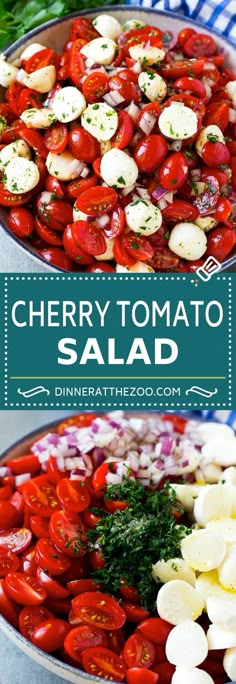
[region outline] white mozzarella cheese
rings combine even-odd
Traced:
[[[8,164],[14,157],[23,157],[27,159],[31,159],[31,152],[29,147],[26,142],[18,138],[16,141],[5,146],[0,152],[0,171],[4,171],[4,169]]]
[[[122,31],[129,31],[135,29],[143,28],[147,24],[143,21],[138,19],[130,19],[125,22],[122,28]]]
[[[165,583],[176,579],[185,581],[193,586],[195,585],[196,577],[194,572],[189,566],[187,562],[181,558],[171,558],[166,561],[161,560],[152,566],[152,576],[154,580],[158,583]]]
[[[225,85],[225,89],[230,98],[231,98],[235,107],[236,104],[236,81],[230,81]]]
[[[80,221],[78,220],[87,221],[88,219],[88,215],[78,209],[77,210],[76,204],[74,204],[73,211],[73,221]]]
[[[177,224],[172,230],[170,236],[168,245],[171,250],[180,257],[190,261],[200,259],[206,251],[207,245],[207,239],[205,233],[198,226],[191,222],[182,222]]]
[[[125,207],[126,223],[129,228],[136,233],[141,234],[147,236],[151,235],[157,231],[160,227],[162,223],[162,215],[158,207],[154,205],[151,201],[140,199],[135,200],[129,204]]]
[[[218,483],[221,476],[222,471],[221,467],[213,463],[211,463],[207,465],[204,465],[204,476],[206,483],[213,484],[214,484]]]
[[[227,545],[228,544],[232,544],[236,542],[236,519],[231,517],[224,517],[217,520],[212,520],[207,523],[206,528],[211,531],[223,537]]]
[[[223,666],[227,675],[231,681],[236,680],[236,647],[234,647],[226,650],[224,655],[223,662]]]
[[[197,577],[195,587],[196,591],[201,595],[206,604],[210,596],[214,597],[232,601],[235,606],[236,602],[236,592],[229,591],[223,588],[219,582],[217,569],[213,571],[202,573]]]
[[[7,127],[7,123],[6,119],[2,116],[0,116],[0,137],[1,135],[6,128]]]
[[[220,142],[224,143],[224,137],[222,132],[220,128],[216,125],[213,124],[206,127],[203,127],[195,143],[196,150],[201,157],[203,146],[208,142],[210,142],[214,140],[216,142]]]
[[[24,61],[26,61],[32,57],[33,55],[42,50],[45,49],[46,46],[43,45],[39,43],[35,42],[36,43],[32,43],[25,48],[21,54],[20,57],[21,62]]]
[[[24,85],[24,81],[26,76],[27,76],[27,72],[22,68],[20,68],[18,72],[16,77],[16,81],[20,83],[22,85]]]
[[[104,261],[112,260],[114,257],[114,246],[115,240],[113,239],[109,239],[104,236],[106,244],[106,249],[104,253],[100,255],[98,255],[94,258],[98,261]]]
[[[87,58],[93,61],[94,63],[102,65],[109,65],[113,62],[115,55],[117,47],[115,42],[109,38],[97,38],[91,41],[82,47],[81,52]]]
[[[154,269],[150,266],[144,262],[138,260],[135,264],[129,267],[122,266],[118,264],[116,266],[116,272],[121,273],[135,272],[138,273],[149,273],[154,272]]]
[[[236,630],[226,630],[212,623],[208,629],[207,634],[207,638],[209,650],[218,650],[225,649],[236,646]]]
[[[8,164],[5,169],[5,177],[4,184],[7,189],[11,192],[15,194],[20,194],[25,193],[35,188],[40,180],[40,176],[38,166],[34,162],[27,159],[23,157],[14,156]]]
[[[232,509],[233,492],[231,486],[215,484],[217,485],[211,485],[207,487],[202,487],[196,500],[194,506],[194,515],[195,519],[201,526],[205,526],[207,522],[213,519],[218,519],[226,516],[230,517]]]
[[[236,464],[236,438],[231,436],[225,437],[216,436],[210,439],[206,443],[202,448],[202,454],[204,458],[211,460],[217,464],[224,467],[235,466]]]
[[[173,580],[163,585],[159,591],[157,597],[157,610],[160,617],[174,625],[179,624],[188,620],[195,621],[201,614],[204,607],[204,603],[200,595],[191,585],[184,581],[180,580]]]
[[[144,71],[139,74],[138,81],[139,86],[142,91],[145,95],[150,101],[154,101],[161,102],[165,97],[167,93],[167,84],[165,80],[161,76],[150,71]]]
[[[223,424],[218,423],[213,421],[207,422],[200,422],[197,428],[197,431],[200,435],[204,442],[207,442],[209,439],[217,437],[218,438],[223,438],[227,439],[234,436],[234,431],[229,425]]]
[[[160,115],[158,122],[161,133],[166,137],[175,140],[185,140],[195,135],[197,131],[198,121],[196,113],[190,108],[180,103],[172,103],[169,107],[165,107]]]
[[[50,152],[49,153],[46,160],[46,165],[49,173],[57,178],[58,180],[67,181],[75,179],[80,176],[81,170],[81,162],[72,155],[69,151],[62,152],[64,153],[57,154]]]
[[[231,466],[227,468],[223,471],[223,472],[220,479],[220,483],[235,486],[236,484],[236,467],[232,466]]]
[[[200,625],[191,621],[186,621],[179,624],[172,629],[167,638],[165,650],[168,661],[176,666],[181,666],[191,669],[201,664],[206,659],[208,652],[208,643],[204,631]]]
[[[195,223],[203,230],[206,232],[207,232],[213,228],[218,224],[218,221],[212,217],[211,216],[203,217],[199,216],[196,220],[195,218]]]
[[[145,66],[156,64],[162,61],[165,57],[165,51],[156,47],[151,47],[153,46],[146,47],[140,44],[141,45],[134,45],[129,48],[129,54],[132,59],[136,62],[140,62],[141,64],[145,64]]]
[[[197,571],[203,572],[212,570],[218,567],[222,562],[226,553],[226,544],[223,537],[208,529],[197,530],[186,536],[181,543],[181,552],[183,557],[189,565],[192,568]]]
[[[122,27],[116,18],[105,14],[101,14],[96,17],[93,21],[94,26],[100,35],[106,38],[110,38],[111,40],[116,41],[116,40],[122,31]]]
[[[225,630],[236,630],[236,615],[235,604],[230,601],[215,597],[210,597],[207,602],[207,611],[209,619],[215,624]]]
[[[18,73],[19,69],[5,60],[5,58],[2,54],[0,57],[0,85],[5,88],[9,87],[14,81],[15,80]]]
[[[236,590],[236,544],[232,544],[229,548],[218,570],[219,580],[223,587],[232,590]]]
[[[199,492],[200,487],[196,485],[180,484],[175,484],[174,482],[172,486],[175,491],[177,499],[181,504],[186,512],[192,512],[194,507],[194,503]]]
[[[56,69],[54,65],[51,65],[44,67],[33,72],[27,75],[24,80],[24,85],[37,91],[43,94],[48,92],[52,89],[55,84],[56,80]]]
[[[83,111],[81,118],[81,122],[82,126],[98,140],[102,141],[106,141],[111,139],[114,135],[117,129],[118,125],[118,116],[116,110],[102,101],[101,103],[91,104]]]
[[[132,186],[136,182],[139,171],[134,159],[124,152],[124,151],[117,148],[113,148],[103,155],[100,168],[101,176],[107,185],[118,188],[122,188]]]
[[[83,94],[81,93],[79,89],[73,86],[66,86],[57,91],[53,100],[52,107],[54,113],[56,117],[59,121],[63,123],[67,123],[73,121],[79,117],[82,113],[86,107],[86,101]]]
[[[210,675],[202,669],[196,668],[189,670],[181,667],[177,667],[170,684],[214,684],[214,681]]]
[[[44,107],[40,109],[35,108],[31,108],[27,109],[22,113],[20,118],[22,119],[28,128],[39,129],[44,129],[49,128],[52,124],[56,122],[56,117],[52,109]]]

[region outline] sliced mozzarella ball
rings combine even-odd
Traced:
[[[158,561],[156,564],[152,566],[152,576],[154,580],[158,583],[164,583],[168,582],[172,580],[182,580],[193,586],[195,585],[195,581],[196,579],[195,574],[186,561],[181,558],[171,558],[166,561],[162,560]]]
[[[35,188],[40,180],[40,176],[38,166],[34,162],[27,159],[23,157],[16,157],[12,158],[5,169],[5,180],[4,182],[6,189],[15,194],[20,194],[25,193]]]
[[[81,171],[81,164],[80,160],[76,159],[68,150],[64,152],[59,154],[57,154],[50,152],[47,157],[46,164],[49,173],[54,176],[59,180],[66,181],[72,180],[76,178],[80,175]]]
[[[145,273],[145,272],[149,273],[154,272],[154,269],[150,266],[144,262],[138,260],[135,264],[129,267],[122,266],[118,264],[116,266],[116,272],[121,273],[133,272],[140,273]]]
[[[219,437],[227,439],[234,436],[234,431],[229,425],[223,424],[218,423],[213,421],[207,422],[200,422],[197,428],[197,431],[205,442],[212,438]]]
[[[185,140],[196,134],[198,125],[198,121],[196,113],[190,108],[180,103],[172,103],[169,107],[165,107],[160,115],[158,122],[160,130],[165,137],[175,140]]]
[[[18,72],[16,77],[16,81],[20,83],[22,85],[24,85],[25,77],[27,76],[27,72],[22,68],[20,68]]]
[[[196,580],[195,589],[201,596],[206,604],[210,596],[227,600],[233,601],[234,605],[236,604],[236,592],[229,591],[223,588],[219,582],[217,569],[212,571],[200,574]]]
[[[212,570],[218,567],[224,559],[226,552],[226,544],[223,538],[210,530],[197,530],[186,536],[181,543],[181,552],[183,557],[186,561],[194,570],[202,572]]]
[[[195,222],[199,227],[200,228],[206,232],[207,232],[213,228],[218,224],[218,221],[212,217],[210,216],[205,217],[201,217],[199,216],[196,220],[195,218]]]
[[[236,542],[236,519],[229,517],[224,517],[217,520],[212,520],[207,523],[206,528],[211,531],[218,535],[222,536],[227,544],[232,544]]]
[[[180,222],[172,229],[168,245],[171,250],[172,251],[179,256],[188,260],[196,260],[202,257],[206,250],[207,246],[207,239],[205,233],[198,226],[191,222]]]
[[[232,544],[229,548],[223,561],[218,569],[219,580],[223,587],[232,590],[236,590],[236,545]]]
[[[235,486],[236,484],[236,467],[232,466],[227,468],[223,471],[223,472],[220,479],[220,483]]]
[[[115,55],[117,47],[115,42],[109,38],[105,38],[97,38],[91,41],[85,45],[81,48],[81,53],[86,57],[94,62],[94,63],[102,65],[109,65],[113,62]]]
[[[194,515],[195,519],[201,526],[205,526],[207,522],[213,519],[217,519],[231,515],[233,494],[232,488],[226,485],[221,485],[217,484],[215,485],[211,485],[207,487],[203,487],[199,492],[198,498],[196,500],[194,506]]]
[[[210,597],[207,602],[207,611],[209,619],[215,624],[225,630],[236,630],[236,615],[235,604],[228,600],[224,600],[220,598],[214,597]]]
[[[236,465],[236,438],[231,436],[227,437],[218,437],[216,436],[208,441],[206,443],[202,448],[202,454],[204,458],[214,461],[218,465],[225,467],[234,466]]]
[[[102,141],[106,141],[111,139],[115,133],[117,129],[118,125],[118,116],[116,110],[103,102],[102,103],[90,104],[83,112],[81,118],[81,123],[83,127],[97,139]]]
[[[143,28],[147,24],[143,21],[138,19],[130,19],[125,22],[122,28],[123,31],[129,31],[135,29]]]
[[[151,235],[157,231],[160,227],[162,223],[162,215],[158,207],[156,207],[151,201],[140,199],[135,200],[129,204],[125,207],[126,223],[129,228],[136,233],[141,234],[147,236]]]
[[[45,49],[45,46],[39,43],[35,42],[36,43],[32,43],[26,47],[20,56],[20,60],[23,61],[25,61],[31,58],[33,55],[42,50]]]
[[[218,483],[221,476],[222,471],[221,467],[213,463],[207,464],[209,465],[204,466],[204,476],[206,483],[213,484],[214,484]]]
[[[236,630],[225,630],[215,624],[211,624],[207,632],[207,638],[209,650],[213,650],[224,649],[236,646]]]
[[[224,143],[224,137],[222,132],[220,128],[216,125],[212,124],[204,128],[205,127],[202,128],[200,133],[195,143],[196,150],[201,157],[202,150],[205,144],[213,139],[212,136],[214,136],[215,141]]]
[[[140,62],[141,64],[145,64],[145,66],[150,65],[156,64],[162,61],[165,57],[165,51],[156,47],[146,47],[140,44],[141,45],[134,45],[129,48],[129,54],[132,59],[136,62]]]
[[[101,261],[106,260],[104,261],[111,260],[114,258],[114,244],[115,240],[113,239],[109,239],[104,236],[105,238],[106,245],[106,249],[104,253],[95,257],[96,260]]]
[[[7,123],[6,119],[2,116],[0,116],[0,137],[1,135],[6,128],[7,127]]]
[[[132,186],[136,182],[138,174],[138,168],[133,158],[128,155],[124,151],[117,148],[113,148],[103,155],[100,168],[101,176],[107,185],[118,188],[122,188]]]
[[[167,84],[163,78],[159,74],[155,74],[151,72],[144,71],[139,74],[138,81],[139,86],[142,91],[150,101],[156,101],[161,102],[165,97],[167,93]]]
[[[229,81],[225,86],[225,88],[224,88],[233,102],[234,106],[236,105],[236,81]]]
[[[79,117],[82,113],[86,107],[86,101],[83,95],[77,87],[71,86],[66,86],[57,91],[53,100],[52,107],[54,113],[56,117],[60,122],[67,123],[73,121]]]
[[[25,141],[19,139],[5,146],[0,152],[0,171],[4,171],[5,166],[7,166],[10,161],[15,157],[23,157],[27,159],[31,159],[31,152],[29,147]]]
[[[196,485],[178,484],[173,483],[172,487],[175,491],[177,499],[181,504],[186,512],[190,512],[193,511],[195,501],[199,493],[200,487]]]
[[[204,631],[200,625],[194,622],[188,621],[180,623],[172,629],[167,638],[166,645],[166,652],[167,660],[176,666],[180,666],[192,669],[203,662],[206,659],[208,651],[208,643]]]
[[[94,26],[100,35],[104,37],[109,38],[114,41],[116,40],[122,31],[122,27],[115,17],[109,16],[111,15],[101,14],[96,17],[93,21]]]
[[[200,595],[191,585],[184,581],[180,580],[172,580],[162,586],[158,593],[157,600],[157,610],[160,617],[174,625],[179,624],[188,620],[195,621],[201,614],[204,607],[204,603]]]
[[[39,109],[35,108],[31,108],[27,109],[22,113],[20,118],[22,119],[28,128],[38,129],[42,129],[49,128],[57,120],[53,111],[45,107]]]
[[[80,221],[78,220],[87,221],[88,219],[88,215],[81,211],[74,205],[73,210],[73,221]]]
[[[33,72],[27,75],[24,80],[24,85],[37,91],[41,93],[47,93],[52,89],[55,84],[56,80],[56,70],[54,65],[51,65],[44,67]]]
[[[170,684],[214,684],[214,681],[210,675],[202,669],[196,668],[189,670],[181,667],[177,667]]]
[[[226,650],[224,655],[223,662],[223,666],[226,673],[230,680],[232,681],[236,679],[236,647],[234,647]]]
[[[2,55],[0,58],[0,85],[4,87],[4,88],[8,88],[14,81],[15,80],[18,73],[19,69],[12,64],[8,63]]]

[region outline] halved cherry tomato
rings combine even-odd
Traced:
[[[214,214],[214,218],[219,221],[225,222],[230,218],[232,210],[232,205],[230,201],[225,197],[221,196],[216,206]]]
[[[36,577],[39,582],[46,590],[48,597],[54,599],[66,599],[69,595],[69,591],[61,584],[58,581],[51,577],[39,567],[36,572]]]
[[[183,46],[188,39],[196,33],[197,32],[193,29],[189,28],[183,28],[178,34],[178,45],[180,45],[180,47],[184,47]]]
[[[130,115],[125,110],[120,110],[118,113],[118,127],[116,132],[111,141],[112,146],[116,148],[122,149],[128,146],[133,136],[134,128],[134,124],[132,119]]]
[[[140,597],[135,587],[127,585],[127,580],[123,579],[120,585],[119,590],[123,598],[125,598],[128,602],[133,603],[140,603]]]
[[[86,551],[86,538],[83,526],[80,517],[74,513],[62,510],[54,513],[51,518],[49,526],[51,536],[56,546],[67,556],[71,557],[84,555]]]
[[[5,144],[9,144],[14,141],[18,139],[19,135],[19,131],[24,130],[26,130],[26,126],[22,120],[20,119],[16,119],[2,132],[1,137],[1,143]]]
[[[223,132],[229,122],[229,107],[226,103],[222,102],[213,102],[206,107],[206,111],[203,123],[204,123],[204,126],[217,125]]]
[[[44,143],[49,151],[59,154],[63,152],[66,148],[68,143],[68,136],[69,138],[67,127],[65,124],[58,122],[52,126],[45,132],[44,137]]]
[[[144,137],[140,140],[136,147],[134,151],[134,158],[140,172],[145,173],[151,173],[155,172],[158,167],[163,163],[167,155],[168,151],[168,143],[162,135],[151,134]]]
[[[169,414],[167,414],[162,416],[162,420],[172,422],[174,427],[174,430],[181,434],[184,434],[186,429],[187,423],[187,419],[181,416]]]
[[[3,485],[5,486],[0,486],[0,500],[6,500],[10,499],[11,496],[13,492],[12,487],[9,485]],[[10,503],[12,503],[11,500]]]
[[[59,233],[55,230],[53,230],[45,225],[39,218],[37,215],[35,218],[35,229],[38,236],[47,244],[57,246],[62,246],[63,244],[62,238],[60,233]]]
[[[155,684],[157,683],[159,678],[158,674],[140,667],[136,667],[128,669],[126,676],[127,682],[127,684],[143,684],[145,681],[145,684]]]
[[[105,630],[118,629],[123,626],[126,620],[126,615],[124,611],[117,600],[116,600],[108,594],[97,592],[86,592],[75,597],[72,601],[72,606],[76,614],[86,623],[93,625],[97,627],[101,627]]]
[[[91,216],[99,216],[114,209],[114,208],[117,203],[118,197],[117,193],[114,189],[100,186],[98,187],[94,187],[86,191],[77,199],[76,204],[77,209]]]
[[[9,208],[12,207],[19,207],[29,202],[32,196],[32,191],[30,191],[26,193],[18,194],[14,194],[7,190],[2,182],[0,182],[0,206],[4,206]]]
[[[123,608],[126,614],[127,620],[132,623],[137,624],[142,621],[149,617],[150,613],[146,610],[140,606],[127,602],[123,602]]]
[[[68,224],[63,234],[63,242],[64,248],[69,257],[78,264],[78,266],[84,265],[88,265],[94,262],[93,257],[82,249],[82,247],[78,245],[75,239],[73,232],[74,224]]]
[[[46,538],[40,538],[36,545],[36,561],[39,566],[42,569],[53,575],[59,575],[65,572],[70,566],[70,561],[67,556],[63,555],[54,545],[52,541]]]
[[[22,113],[27,109],[32,108],[41,109],[42,107],[42,95],[36,91],[28,88],[23,88],[20,93],[19,98],[18,104],[19,112]]]
[[[5,579],[0,579],[0,614],[14,627],[18,630],[18,606],[10,598],[7,591]]]
[[[178,269],[179,264],[180,260],[178,256],[174,254],[166,247],[161,247],[161,246],[156,249],[153,257],[150,262],[150,265],[158,270],[164,271],[169,270]]]
[[[72,512],[79,513],[87,509],[90,503],[90,495],[85,483],[77,481],[69,480],[68,477],[60,480],[57,486],[57,495],[60,502],[63,507]]]
[[[67,429],[68,428],[75,426],[81,428],[85,427],[89,427],[92,423],[97,417],[97,414],[92,412],[87,412],[83,414],[79,414],[66,419],[59,423],[57,427],[57,433],[60,434],[64,434],[64,433]]]
[[[123,237],[123,244],[125,248],[131,256],[141,261],[148,261],[152,258],[154,254],[154,250],[151,244],[148,239],[144,236],[135,234],[133,231],[126,232]]]
[[[75,180],[70,182],[67,186],[67,194],[69,198],[76,198],[78,197],[87,190],[97,185],[98,181],[98,177],[95,173],[91,173],[85,178],[81,178],[81,177]]]
[[[205,182],[204,192],[196,196],[193,200],[193,204],[197,209],[201,216],[205,216],[211,213],[216,206],[219,198],[220,193],[219,188],[219,184],[217,180],[214,176],[208,176]]]
[[[215,229],[211,230],[208,236],[208,241],[206,255],[207,256],[211,255],[221,262],[229,255],[236,243],[236,231],[232,230],[225,227],[217,226]]]
[[[104,229],[104,233],[109,239],[113,239],[121,234],[125,226],[126,221],[125,216],[124,210],[122,208],[118,203],[115,208],[112,212],[111,215],[110,223],[107,228],[106,226]]]
[[[101,587],[101,585],[100,585],[92,579],[76,579],[67,583],[67,585],[68,589],[73,596],[77,596],[77,595],[85,593],[85,592],[100,591]]]
[[[19,628],[21,633],[26,639],[31,640],[32,634],[34,630],[38,625],[47,620],[53,618],[53,614],[45,607],[41,605],[37,606],[30,606],[32,607],[27,606],[22,609],[19,616]]]
[[[47,594],[45,590],[38,582],[33,576],[29,575],[19,572],[9,572],[5,579],[6,585],[6,589],[11,599],[18,603],[22,605],[29,606],[34,606],[39,605],[45,601]]]
[[[85,57],[80,53],[81,47],[81,43],[80,39],[74,41],[69,54],[70,56],[68,68],[69,76],[72,81],[74,85],[80,88],[81,86],[83,74],[85,73]]]
[[[93,72],[95,73],[90,73],[85,79],[82,84],[82,91],[87,102],[91,104],[101,101],[103,97],[108,91],[108,76],[104,73],[97,71]]]
[[[24,498],[26,503],[34,514],[42,516],[48,518],[51,516],[51,513],[60,508],[60,505],[57,498],[56,491],[53,485],[46,479],[42,481],[41,476],[39,478],[35,478],[28,481],[24,486],[24,492],[23,490]]]
[[[191,204],[183,200],[174,199],[173,203],[167,206],[162,212],[163,217],[168,221],[194,221],[198,216],[198,212],[196,208]]]
[[[13,528],[8,531],[0,531],[0,547],[3,546],[8,549],[13,553],[18,554],[22,553],[30,544],[32,539],[32,534],[30,530],[23,527],[19,528]]]
[[[64,644],[65,649],[70,656],[78,663],[82,663],[82,659],[81,655],[83,651],[88,650],[86,649],[99,646],[108,647],[108,640],[105,631],[95,626],[86,625],[84,624],[72,629],[66,637]]]
[[[100,37],[93,24],[90,20],[84,17],[79,17],[74,20],[73,23],[70,36],[73,41],[77,36],[83,39],[87,42],[99,37]]]
[[[137,632],[129,637],[125,644],[124,649],[124,657],[126,664],[129,668],[135,667],[139,667],[143,668],[148,669],[152,666],[155,660],[156,653],[154,644],[141,634],[141,633]]]
[[[88,567],[88,560],[86,554],[85,556],[70,558],[70,566],[67,571],[64,572],[60,577],[60,583],[66,584],[72,581],[87,578],[89,570]]]
[[[99,156],[100,152],[100,146],[98,141],[88,132],[81,126],[75,126],[69,133],[68,145],[70,150],[74,157],[84,162],[88,163],[92,163]]]
[[[95,570],[103,569],[105,566],[105,561],[102,553],[100,549],[99,548],[94,551],[91,551],[89,554],[89,562],[92,569],[92,570],[97,571]]]
[[[35,53],[25,61],[24,70],[29,74],[37,70],[45,67],[51,65],[53,65],[57,67],[58,63],[58,56],[56,52],[49,48],[44,48]]]
[[[2,500],[0,500],[0,529],[3,530],[10,530],[11,526],[13,528],[16,521],[16,510],[14,506],[8,501]]]
[[[19,133],[19,137],[23,139],[29,146],[33,148],[34,151],[45,159],[47,158],[48,152],[48,151],[44,143],[44,141],[43,137],[38,131],[31,129],[23,128],[25,129],[20,130]]]
[[[140,100],[140,96],[136,87],[134,83],[130,81],[126,81],[119,76],[121,75],[114,75],[109,80],[109,87],[111,90],[117,90],[124,99],[130,101],[128,102],[132,101],[137,104]]]
[[[159,174],[159,178],[161,185],[170,191],[177,190],[185,181],[187,177],[188,173],[188,168],[185,157],[181,151],[176,153],[172,154],[165,160],[160,169]]]
[[[31,547],[30,547],[22,554],[20,564],[20,571],[23,572],[28,575],[36,576],[37,566],[36,560],[35,557],[35,547],[33,546]]]
[[[181,78],[187,76],[197,76],[202,73],[204,67],[205,61],[204,59],[189,60],[174,60],[167,64],[162,65],[160,72],[163,77],[167,79],[172,79]]]
[[[166,661],[165,662],[156,664],[158,665],[152,665],[152,671],[153,671],[159,675],[159,684],[171,684],[173,675],[175,671],[175,666],[170,663]]]
[[[173,86],[176,90],[185,91],[187,91],[186,90],[191,92],[198,97],[205,98],[206,96],[206,89],[204,85],[199,79],[191,77],[192,76],[186,76],[176,80],[173,85]]]
[[[21,115],[21,113],[19,105],[19,100],[20,94],[22,90],[22,86],[17,80],[13,81],[9,87],[6,92],[6,99],[9,104],[11,109],[17,117]]]
[[[209,176],[213,176],[218,182],[219,186],[226,185],[228,181],[228,177],[225,171],[224,170],[212,167],[202,167],[201,170],[201,180],[206,181],[208,181],[207,180]]]
[[[132,256],[131,255],[126,248],[124,242],[124,237],[122,233],[121,235],[115,238],[115,240],[113,250],[115,261],[119,264],[126,267],[133,266],[136,262],[137,259]]]
[[[183,46],[183,50],[184,54],[191,58],[198,58],[211,56],[215,54],[216,50],[216,44],[214,39],[210,36],[206,34],[195,33],[191,36],[190,36]]]
[[[118,655],[106,648],[101,647],[87,648],[82,654],[82,661],[85,672],[92,674],[94,676],[98,675],[100,677],[114,681],[119,682],[123,681],[126,672],[123,660]]]
[[[47,653],[50,653],[59,649],[64,645],[64,641],[67,635],[71,628],[69,624],[65,621],[61,619],[55,618],[50,618],[36,627],[33,632],[31,638],[32,643],[39,648]]]
[[[148,639],[156,644],[164,646],[166,642],[168,636],[170,632],[173,628],[173,625],[162,619],[157,617],[152,617],[154,618],[149,618],[140,623],[137,628],[138,632],[140,632]]]
[[[121,628],[117,630],[112,630],[109,632],[107,632],[109,647],[112,651],[120,655],[122,654],[123,648],[125,641],[124,629],[122,628]]]
[[[4,578],[9,572],[13,572],[17,570],[18,570],[20,563],[18,557],[14,554],[7,548],[2,546],[0,546],[0,578]]]
[[[111,461],[109,462],[105,462],[100,465],[94,472],[92,478],[92,484],[95,491],[96,492],[98,492],[104,489],[104,488],[107,484],[106,477],[109,472],[111,472],[115,473],[116,471],[117,462],[115,461]]]
[[[59,181],[54,177],[49,174],[46,176],[45,183],[45,190],[55,195],[55,198],[60,198],[58,197],[64,198],[65,196],[66,189],[63,183]]]
[[[45,202],[45,196],[42,192],[37,198],[37,210],[40,218],[43,223],[51,229],[61,231],[63,231],[67,224],[71,223],[73,219],[73,211],[71,205],[63,199],[53,199],[53,195],[49,202],[47,199]]]
[[[113,512],[125,510],[129,505],[129,503],[125,501],[104,499],[105,509],[111,513],[115,513]]]
[[[62,249],[55,247],[49,248],[40,248],[38,251],[39,256],[47,262],[56,267],[65,271],[72,271],[74,270],[72,261],[69,257],[69,255],[65,253]]]
[[[40,464],[39,460],[37,456],[33,454],[26,454],[26,455],[7,461],[7,465],[11,470],[14,475],[20,475],[25,473],[29,473],[32,475],[36,474],[40,469]],[[17,210],[12,210],[11,214],[12,212],[17,213],[21,210]],[[25,209],[22,209],[21,212],[25,212],[30,215]],[[25,217],[22,213],[22,219]],[[28,218],[27,214],[25,218]]]
[[[90,255],[97,256],[104,253],[106,250],[106,244],[105,239],[101,231],[95,224],[84,221],[76,221],[72,226],[72,235],[77,246],[85,252]]]
[[[58,469],[57,460],[55,456],[50,456],[47,463],[47,471],[48,479],[55,485],[57,485],[60,480],[64,477],[65,477],[66,471],[64,470],[60,470]]]

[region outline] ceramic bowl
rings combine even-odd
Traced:
[[[226,56],[226,63],[229,68],[235,69],[235,48],[232,43],[199,23],[174,13],[158,11],[147,8],[143,9],[134,7],[120,6],[109,6],[105,8],[105,13],[114,15],[122,24],[129,19],[133,17],[144,20],[146,22],[158,26],[163,30],[168,30],[176,32],[185,27],[190,26],[195,27],[198,31],[206,33],[213,36],[216,40],[218,45],[225,50]],[[62,48],[68,37],[70,27],[75,16],[87,16],[92,19],[98,14],[102,12],[102,7],[96,9],[82,11],[66,17],[50,21],[31,31],[17,41],[10,47],[5,52],[7,58],[10,62],[16,60],[23,51],[24,48],[34,40],[61,53]],[[8,211],[4,208],[0,207],[0,225],[14,241],[16,250],[23,250],[27,253],[29,265],[28,271],[31,270],[30,266],[34,263],[42,267],[42,271],[49,271],[62,270],[48,264],[40,257],[27,241],[23,242],[15,236],[8,230],[7,223],[7,217]],[[232,270],[236,270],[236,247],[231,255],[222,264],[222,270],[228,269]]]

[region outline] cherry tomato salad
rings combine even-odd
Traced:
[[[171,414],[127,414],[117,411],[109,414],[81,414],[67,419],[33,443],[28,453],[8,460],[0,469],[0,614],[35,646],[82,671],[111,681],[138,684],[221,684],[236,678],[236,591],[235,568],[236,511],[235,498],[236,474],[236,438],[231,427],[215,423],[201,423]]]
[[[60,56],[54,50],[39,43],[33,43],[24,49],[16,66],[0,56],[0,83],[5,89],[5,100],[0,106],[0,205],[9,208],[8,227],[18,238],[27,240],[38,254],[49,263],[65,270],[118,272],[195,271],[210,254],[221,262],[231,253],[235,245],[236,205],[236,76],[224,64],[224,55],[213,38],[192,28],[184,28],[176,35],[136,19],[130,19],[122,26],[113,15],[100,14],[92,21],[80,16],[73,21],[67,41]]]

